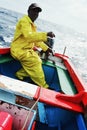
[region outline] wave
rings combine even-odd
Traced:
[[[5,42],[5,41],[3,37],[4,36],[0,36],[0,42]]]

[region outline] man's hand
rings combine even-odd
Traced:
[[[55,35],[53,32],[48,32],[47,35],[48,36],[52,38],[56,36]]]
[[[53,53],[51,48],[48,48],[46,52],[47,53]]]
[[[53,56],[53,52],[51,48],[48,48],[46,52],[45,53],[45,60],[47,60],[50,52],[51,53],[52,53]]]

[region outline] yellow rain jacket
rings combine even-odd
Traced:
[[[24,17],[20,19],[16,26],[16,30],[14,36],[14,38],[11,44],[11,54],[15,59],[19,60],[23,68],[20,69],[16,74],[16,75],[19,79],[23,80],[24,77],[29,76],[30,76],[33,81],[38,85],[42,87],[48,88],[48,85],[46,83],[44,73],[42,67],[42,62],[40,58],[37,53],[33,50],[34,46],[36,46],[42,48],[43,51],[45,51],[49,48],[48,47],[44,42],[45,41],[47,41],[47,33],[41,32],[36,32],[36,27],[35,25],[27,15],[24,16]]]

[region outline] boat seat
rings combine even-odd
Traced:
[[[21,81],[20,81],[16,79],[11,78],[3,75],[0,75],[0,100],[3,101],[8,102],[13,104],[16,103],[16,98],[17,94],[19,96],[23,96],[21,97],[27,98],[31,100],[37,100],[39,98],[40,101],[46,104],[52,105],[53,106],[65,108],[70,110],[74,110],[79,112],[83,112],[83,110],[82,106],[81,106],[78,104],[67,101],[60,101],[62,100],[57,98],[56,99],[57,95],[61,95],[61,93],[58,93],[58,92],[43,88],[40,87],[36,85],[31,84]],[[9,99],[9,94],[11,94],[10,97]],[[53,96],[50,96],[51,95]]]
[[[67,70],[63,69],[59,68],[61,67],[56,67],[57,69],[59,80],[60,85],[61,89],[65,94],[74,95],[76,92],[77,94],[77,92],[74,85],[73,84],[72,80],[71,79]]]

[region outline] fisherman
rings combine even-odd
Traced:
[[[48,37],[52,37],[51,38],[55,37],[55,34],[52,32],[37,32],[36,25],[35,26],[34,21],[38,18],[39,14],[42,10],[37,3],[33,3],[29,6],[28,11],[28,15],[24,15],[18,22],[16,26],[16,30],[15,31],[13,40],[11,44],[11,53],[12,57],[20,61],[22,68],[16,72],[16,77],[21,80],[25,79],[24,78],[29,76],[32,80],[34,82],[38,85],[45,88],[47,88],[50,86],[46,83],[45,78],[45,76],[42,67],[42,62],[40,58],[37,53],[33,50],[34,46],[39,47],[46,53],[50,52],[51,54],[52,50],[52,49],[47,46],[44,42],[46,42]]]

